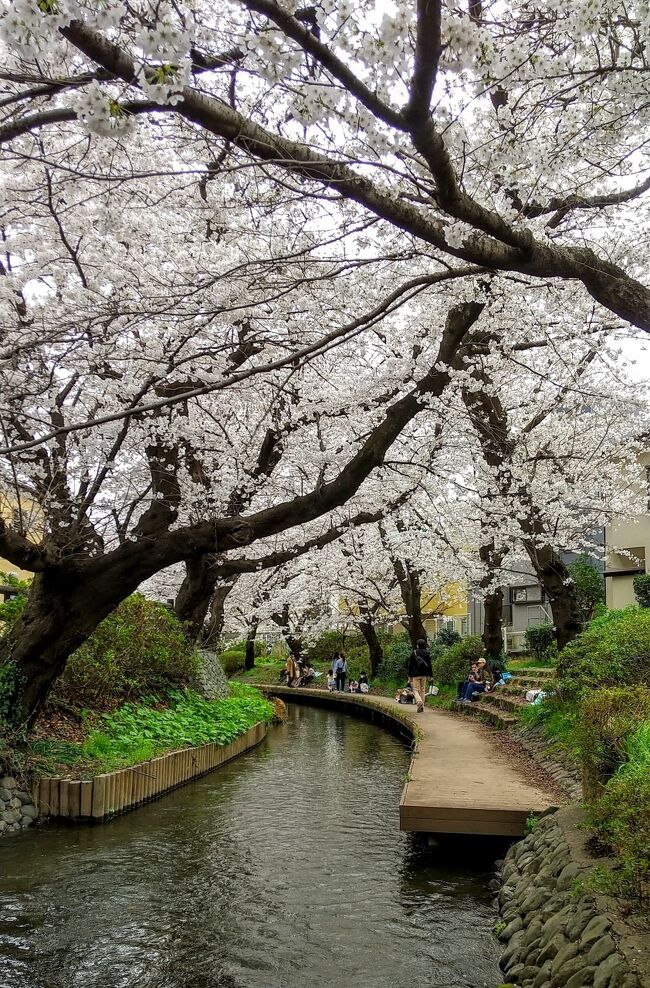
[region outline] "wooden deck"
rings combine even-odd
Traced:
[[[531,814],[539,815],[557,806],[557,799],[551,794],[525,781],[517,767],[505,761],[501,750],[496,747],[485,727],[468,718],[431,708],[418,715],[413,708],[384,697],[330,693],[319,689],[291,689],[280,686],[262,686],[263,691],[287,700],[343,709],[407,733],[413,743],[413,754],[407,780],[400,801],[400,830],[415,832],[513,836],[523,836],[527,817]]]

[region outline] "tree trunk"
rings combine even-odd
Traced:
[[[301,638],[294,635],[291,631],[289,625],[289,609],[288,604],[284,604],[282,612],[276,612],[271,615],[271,619],[279,626],[291,654],[296,661],[301,659],[303,648]]]
[[[208,612],[215,593],[215,588],[219,575],[219,569],[214,565],[213,556],[203,555],[186,561],[186,575],[179,589],[174,605],[174,609],[177,617],[184,625],[188,639],[192,642],[198,642],[202,639],[204,626]]]
[[[377,676],[380,665],[383,660],[383,650],[374,625],[371,620],[363,620],[357,622],[357,626],[363,635],[369,650],[370,671],[373,677]]]
[[[495,550],[494,539],[479,546],[479,554],[481,561],[486,567],[486,572],[480,584],[483,594],[484,618],[482,640],[486,653],[495,658],[503,652],[503,591],[501,587],[494,587],[495,577],[499,572],[503,561],[503,555]]]
[[[225,605],[228,597],[235,586],[239,577],[235,576],[217,585],[214,590],[207,621],[204,625],[204,645],[211,647],[216,647],[220,641],[225,621]]]
[[[537,576],[549,599],[552,613],[558,651],[562,651],[565,646],[579,635],[583,629],[582,616],[567,567],[549,546],[536,547],[528,543],[524,543]]]
[[[250,670],[254,668],[255,662],[255,644],[259,621],[258,619],[253,619],[249,625],[247,634],[245,652],[245,670]]]
[[[64,670],[68,658],[95,630],[99,624],[135,587],[125,583],[125,574],[102,574],[101,580],[93,580],[83,570],[77,571],[57,567],[34,576],[24,611],[12,630],[3,650],[2,663],[11,669],[8,677],[9,691],[5,698],[11,724],[31,724],[44,704],[54,683]]]
[[[419,572],[412,566],[410,562],[406,561],[403,566],[403,576],[398,578],[402,598],[406,613],[405,617],[402,622],[408,632],[411,644],[415,648],[419,639],[427,641],[427,634],[423,624],[421,605],[421,586]]]

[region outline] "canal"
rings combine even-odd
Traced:
[[[341,713],[291,705],[287,723],[271,729],[265,742],[228,766],[104,826],[49,825],[0,843],[0,987],[13,988],[344,988],[492,988],[500,982],[497,945],[490,931],[495,919],[488,887],[494,861],[504,847],[479,837],[429,850],[422,841],[398,831],[398,800],[410,757],[404,745],[384,730]]]

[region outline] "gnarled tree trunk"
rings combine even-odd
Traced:
[[[374,625],[369,617],[367,619],[356,622],[357,626],[363,635],[367,645],[369,653],[370,669],[372,676],[376,676],[383,659],[383,650]]]

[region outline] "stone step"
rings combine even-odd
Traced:
[[[515,686],[521,689],[525,690],[533,688],[547,688],[552,685],[554,681],[548,677],[544,678],[543,677],[523,676],[513,674],[512,679],[508,681],[508,685]]]
[[[459,713],[470,716],[477,716],[488,721],[491,725],[500,729],[510,727],[518,722],[518,718],[514,715],[498,709],[493,705],[483,704],[480,700],[469,704],[457,704],[456,708]]]
[[[556,678],[557,671],[555,667],[534,668],[526,667],[520,667],[513,671],[512,675],[517,675],[528,676],[540,678]]]
[[[529,706],[521,695],[516,696],[508,695],[503,695],[500,687],[493,693],[484,694],[479,702],[488,706],[494,707],[516,715],[524,708]]]

